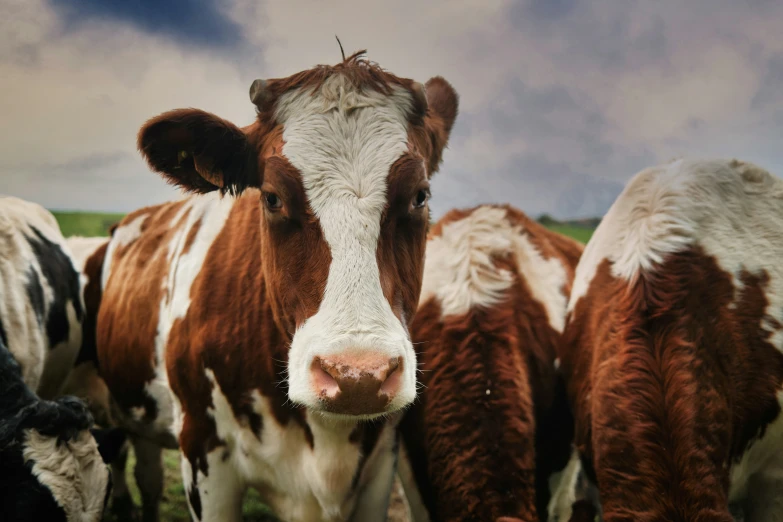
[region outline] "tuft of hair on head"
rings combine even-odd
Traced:
[[[335,37],[337,41],[340,48],[342,59],[344,63],[346,60],[344,49],[338,36],[336,34]]]

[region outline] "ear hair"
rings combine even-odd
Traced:
[[[162,114],[147,121],[138,134],[138,148],[153,171],[158,172],[170,183],[196,193],[204,193],[219,190],[223,193],[239,194],[247,187],[260,185],[257,151],[244,132],[233,124],[214,115],[197,109],[176,109]]]

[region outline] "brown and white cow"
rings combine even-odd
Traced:
[[[679,160],[639,172],[616,200],[588,244],[578,266],[560,358],[575,414],[576,442],[583,470],[576,470],[598,487],[604,520],[650,522],[732,521],[729,504],[741,506],[747,522],[773,522],[783,520],[783,422],[781,412],[783,365],[783,182],[757,166],[735,160]],[[571,500],[583,500],[581,490],[570,493]],[[569,508],[557,514],[559,520],[568,520]]]
[[[429,178],[437,169],[457,112],[457,94],[442,77],[431,78],[425,86],[390,74],[356,54],[335,66],[320,66],[285,78],[253,82],[251,97],[257,107],[257,121],[242,129],[209,113],[193,109],[174,110],[148,121],[140,131],[138,146],[151,167],[170,181],[200,195],[130,213],[114,232],[107,250],[103,274],[103,296],[98,319],[98,357],[102,375],[122,413],[121,423],[136,434],[135,450],[141,466],[145,519],[154,521],[162,487],[161,446],[181,448],[182,471],[192,516],[199,520],[239,521],[244,491],[253,486],[283,520],[383,520],[395,468],[396,424],[401,411],[416,397],[416,357],[407,331],[419,298],[428,220]]]
[[[417,489],[405,483],[415,520],[450,521],[546,520],[550,477],[564,468],[570,455],[573,427],[563,382],[556,371],[556,346],[562,334],[567,301],[582,245],[544,227],[511,206],[484,205],[473,208],[448,212],[433,228],[429,237],[420,306],[410,331],[422,369],[420,397],[401,422],[404,446]],[[401,477],[406,478],[406,462],[401,462]],[[418,504],[426,513],[416,512]]]

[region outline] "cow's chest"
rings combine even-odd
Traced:
[[[233,409],[216,386],[213,390],[213,414],[220,439],[226,442],[225,465],[232,467],[241,483],[258,490],[263,500],[281,519],[293,522],[304,521],[343,521],[348,519],[356,503],[358,495],[377,462],[393,452],[394,430],[390,427],[382,430],[377,440],[365,458],[362,454],[363,439],[356,436],[356,422],[329,421],[316,414],[305,415],[305,424],[290,419],[285,423],[279,422],[273,414],[270,399],[255,391],[251,393],[253,409],[262,419],[260,433],[255,433],[247,419],[236,417]]]

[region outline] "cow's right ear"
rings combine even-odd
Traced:
[[[260,175],[257,150],[247,134],[233,124],[214,115],[197,109],[176,109],[162,114],[146,122],[138,134],[138,148],[152,169],[161,174],[169,182],[194,193],[206,193],[216,190],[238,194],[247,188],[260,186]]]

